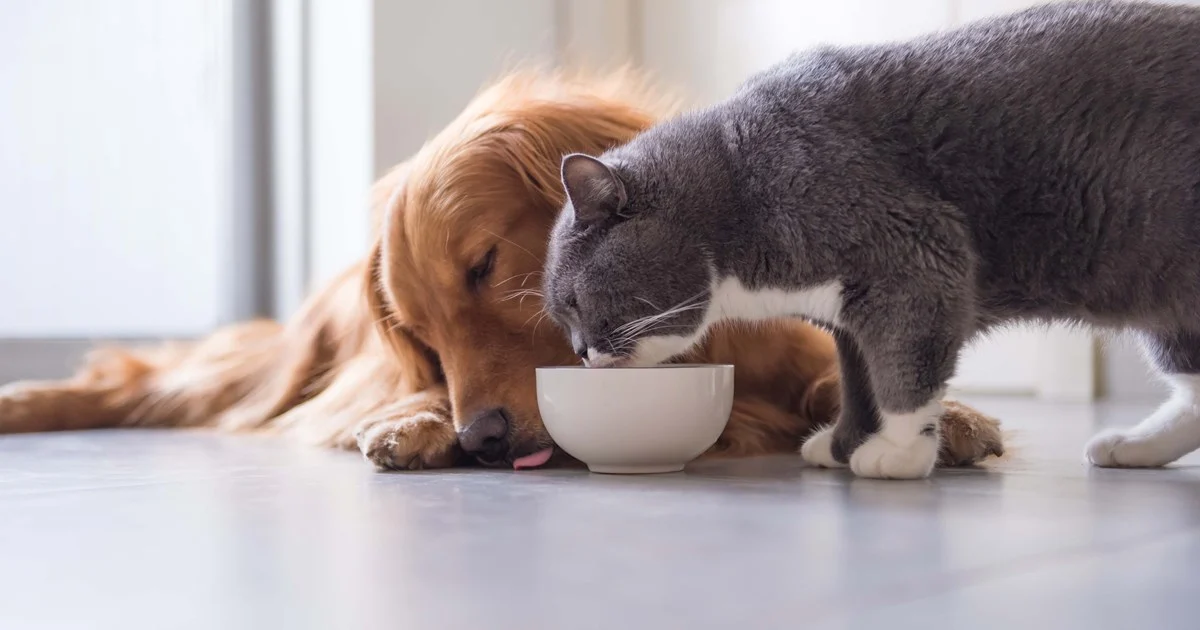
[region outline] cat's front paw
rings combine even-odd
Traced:
[[[938,452],[938,439],[936,433],[929,435],[920,434],[902,442],[881,432],[873,435],[860,445],[850,456],[850,467],[856,476],[877,479],[921,479],[929,476],[937,460]]]
[[[452,467],[459,457],[459,447],[456,434],[451,420],[436,413],[427,411],[400,418],[391,418],[364,423],[356,433],[357,444],[366,459],[382,470],[415,470]]]
[[[801,446],[800,453],[803,460],[810,465],[826,468],[843,468],[847,465],[834,459],[832,452],[834,425],[831,424],[816,431]]]

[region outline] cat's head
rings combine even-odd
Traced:
[[[696,225],[688,225],[692,213],[680,211],[681,204],[693,204],[689,194],[672,185],[672,174],[656,169],[639,169],[622,160],[574,154],[563,159],[561,172],[567,200],[552,233],[544,279],[545,306],[551,317],[566,331],[576,352],[589,366],[645,365],[663,362],[687,351],[703,337],[714,275],[713,266]]]

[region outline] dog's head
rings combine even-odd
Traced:
[[[537,412],[535,367],[579,363],[562,332],[546,319],[539,289],[548,236],[564,198],[558,170],[562,155],[574,152],[599,152],[624,142],[653,122],[667,107],[645,99],[646,92],[625,73],[595,82],[529,74],[511,76],[481,93],[459,117],[406,164],[387,202],[371,258],[371,305],[379,329],[394,355],[417,383],[446,385],[462,450],[486,464],[541,464],[552,443]]]

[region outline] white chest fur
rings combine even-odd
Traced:
[[[842,286],[840,282],[832,281],[800,290],[766,289],[748,289],[737,278],[727,277],[715,283],[707,316],[709,320],[733,319],[753,321],[784,317],[803,317],[834,325],[839,323],[842,305]]]
[[[654,335],[639,339],[629,361],[632,365],[653,365],[680,355],[701,342],[707,330],[721,320],[759,321],[787,317],[802,317],[833,325],[840,324],[842,285],[835,281],[796,291],[776,289],[749,290],[735,278],[725,278],[714,282],[711,296],[702,325],[689,335]],[[611,357],[597,353],[588,364],[606,365],[612,361]]]

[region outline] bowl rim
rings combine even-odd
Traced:
[[[726,363],[707,364],[701,363],[688,363],[686,364],[660,364],[644,366],[625,366],[593,368],[581,365],[569,366],[540,366],[535,368],[536,371],[574,371],[578,370],[602,372],[648,370],[684,370],[705,369],[709,370],[718,369],[733,369],[735,365]]]

